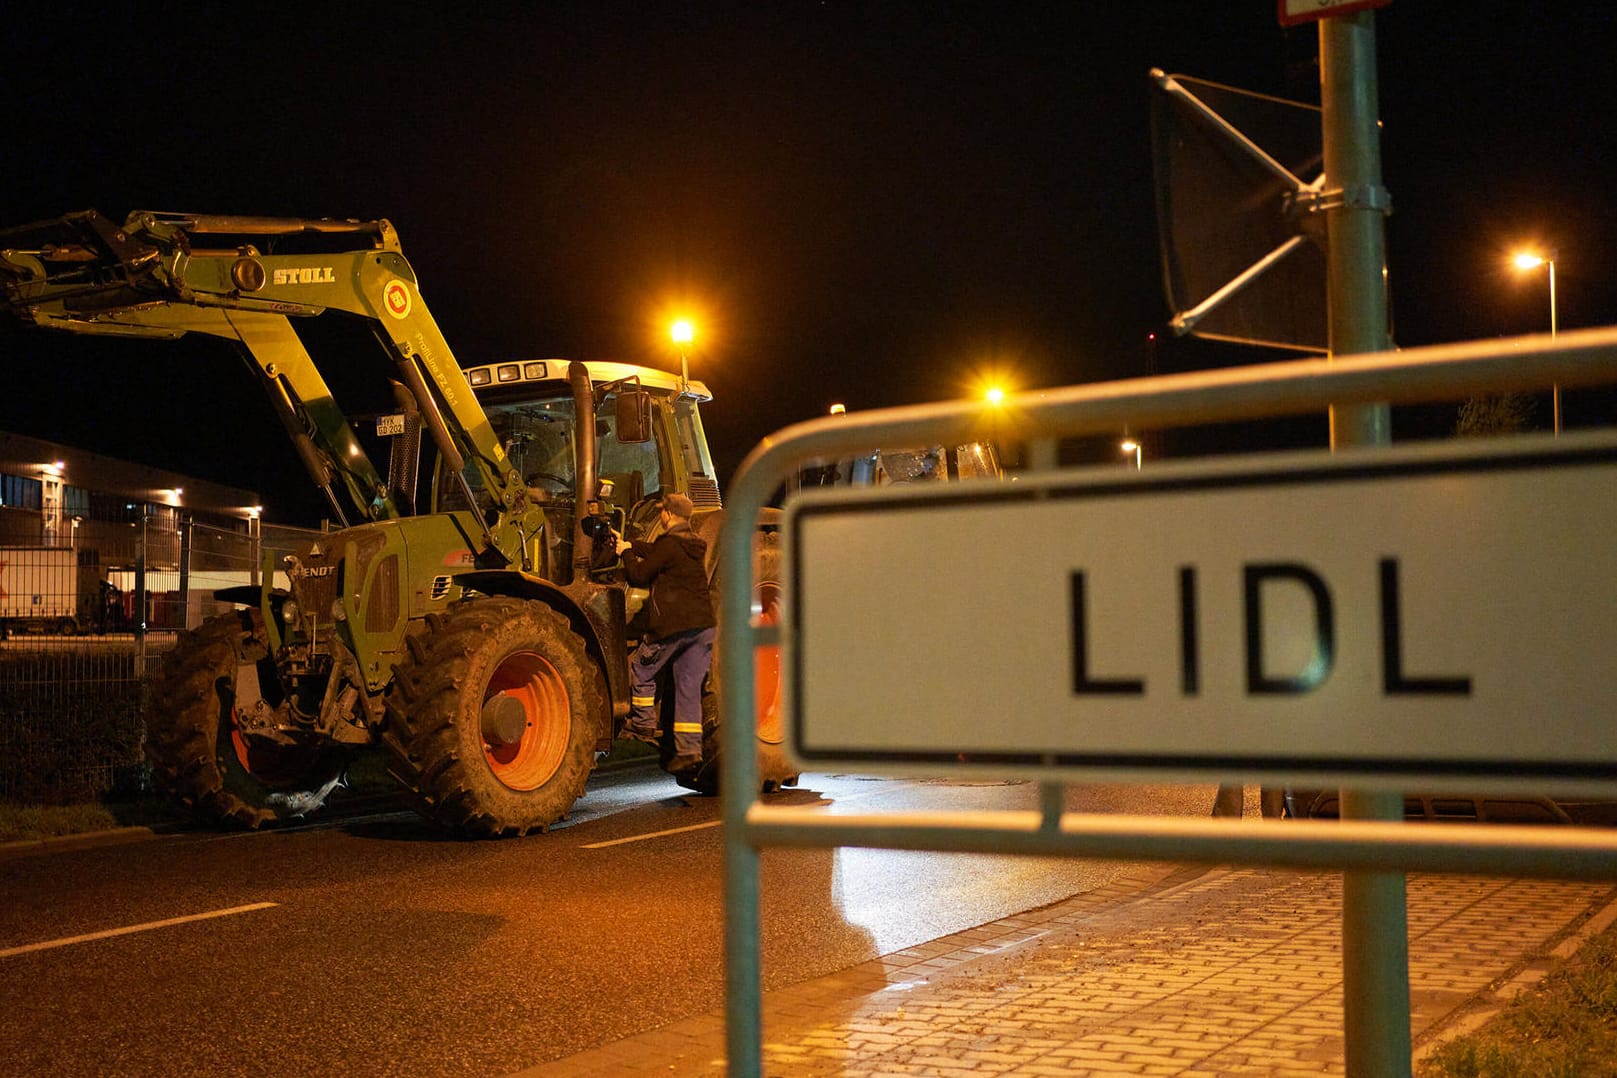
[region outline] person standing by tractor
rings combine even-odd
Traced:
[[[621,736],[657,745],[660,740],[656,687],[658,676],[671,666],[675,692],[674,735],[675,756],[664,766],[671,775],[695,770],[701,763],[702,735],[701,689],[710,665],[716,625],[705,568],[706,542],[692,531],[690,521],[694,508],[690,498],[676,492],[662,495],[660,513],[661,533],[652,541],[628,541],[613,532],[629,583],[649,589],[649,621],[642,639],[631,660],[631,711]]]

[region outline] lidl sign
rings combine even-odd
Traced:
[[[1242,773],[1279,781],[1442,786],[1617,789],[1617,448],[1605,434],[1301,454],[1025,476],[1012,483],[973,482],[807,495],[787,506],[785,660],[789,747],[805,767],[930,770],[955,767],[1107,778],[1193,779]]]

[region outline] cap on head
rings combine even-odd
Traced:
[[[678,518],[689,521],[694,511],[694,504],[688,496],[678,493],[667,493],[662,496],[661,501],[662,508]]]

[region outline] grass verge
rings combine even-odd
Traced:
[[[1418,1078],[1610,1078],[1617,1075],[1617,928],[1617,924],[1591,937],[1567,962],[1550,973],[1536,986],[1518,996],[1492,1021],[1470,1034],[1464,1035],[1438,1049],[1418,1070]]]
[[[86,803],[57,806],[29,806],[0,802],[0,843],[49,838],[133,826],[155,826],[175,823],[179,819],[164,805],[155,798],[111,803]]]

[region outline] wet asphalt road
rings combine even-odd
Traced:
[[[687,797],[661,772],[598,775],[567,825],[546,835],[497,843],[447,839],[406,812],[255,834],[183,833],[127,845],[0,857],[0,1073],[23,1075],[501,1075],[723,1005],[721,839],[717,800]],[[763,859],[765,988],[803,980],[1100,886],[1119,870],[1111,864],[1070,860],[858,850],[768,850]],[[786,801],[854,810],[1034,808],[1037,786],[808,775]],[[1212,787],[1074,787],[1067,803],[1076,810],[1207,814]]]

